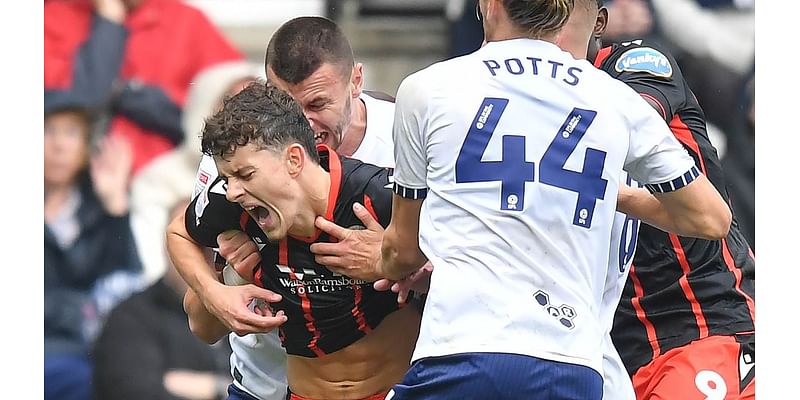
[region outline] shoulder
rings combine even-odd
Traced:
[[[410,91],[416,92],[423,91],[436,87],[453,78],[454,72],[458,70],[465,56],[457,58],[441,61],[428,66],[407,76],[401,83],[398,89],[398,98],[399,100],[401,91],[409,92]]]
[[[639,73],[655,77],[667,79],[672,78],[675,72],[675,61],[673,56],[659,45],[641,40],[629,41],[613,46],[609,55],[603,62],[601,68],[614,75],[626,73]]]
[[[385,93],[365,90],[360,97],[364,104],[366,109],[368,125],[368,129],[376,126],[381,129],[385,128],[390,131],[393,123],[395,107],[395,98]]]
[[[355,189],[361,187],[365,188],[373,186],[380,186],[381,182],[385,185],[389,178],[391,169],[381,167],[366,163],[359,160],[340,156],[342,168],[343,186],[350,186]]]

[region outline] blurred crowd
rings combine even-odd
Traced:
[[[219,107],[223,98],[265,74],[262,60],[250,61],[201,11],[180,0],[44,0],[44,33],[45,335],[45,399],[221,399],[230,380],[227,341],[209,347],[190,333],[181,302],[186,287],[166,257],[164,229],[173,214],[184,209],[192,193],[200,156],[199,135],[205,119]],[[732,205],[751,247],[755,249],[754,222],[754,175],[755,81],[754,0],[609,0],[610,24],[606,32],[608,43],[641,39],[654,40],[674,54],[708,119],[726,173]],[[449,56],[462,55],[479,47],[483,37],[475,12],[476,0],[449,1],[444,11],[450,28]]]

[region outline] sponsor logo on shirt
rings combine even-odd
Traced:
[[[332,293],[347,289],[352,290],[355,285],[361,285],[370,284],[366,280],[354,279],[335,273],[330,276],[322,276],[312,269],[306,268],[294,268],[284,265],[276,264],[276,268],[283,274],[289,275],[286,277],[280,277],[278,280],[283,287],[288,289],[291,294],[297,294],[301,295],[319,293]]]
[[[666,56],[660,52],[650,47],[642,47],[628,50],[618,59],[615,65],[616,72],[641,72],[650,74],[656,76],[668,78],[672,76],[673,70],[671,64]]]
[[[571,330],[575,325],[574,320],[577,314],[573,307],[565,304],[558,306],[551,304],[549,294],[539,289],[533,296],[535,300],[546,312],[559,321],[562,325]]]

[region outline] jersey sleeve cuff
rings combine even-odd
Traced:
[[[700,176],[700,173],[696,166],[692,166],[691,169],[682,175],[670,181],[658,184],[648,184],[644,186],[652,193],[665,193],[675,191],[687,185]]]
[[[427,197],[428,188],[422,188],[418,189],[408,188],[398,184],[394,182],[393,189],[394,193],[404,198],[414,200],[423,199]]]

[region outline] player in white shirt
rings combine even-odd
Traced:
[[[374,276],[400,280],[430,260],[435,267],[411,370],[394,391],[394,399],[499,398],[598,399],[602,397],[603,345],[608,331],[601,308],[609,264],[609,244],[622,171],[647,184],[655,196],[622,196],[619,209],[685,235],[722,238],[730,226],[730,211],[712,185],[699,171],[656,112],[629,87],[558,48],[554,43],[573,6],[570,0],[481,0],[480,5],[487,44],[473,54],[439,63],[405,78],[398,92],[394,130],[396,182],[392,221],[383,239],[383,259]]]
[[[363,74],[362,65],[354,62],[351,48],[344,34],[332,21],[319,17],[301,17],[285,22],[271,38],[267,51],[267,76],[272,83],[285,90],[300,103],[315,132],[318,142],[325,143],[342,153],[372,164],[387,167],[394,167],[391,129],[394,113],[393,100],[378,93],[362,91]],[[270,330],[275,322],[269,317],[262,317],[248,309],[249,298],[271,298],[269,292],[252,285],[234,287],[220,285],[211,269],[196,257],[201,254],[201,248],[175,232],[185,221],[176,221],[172,224],[170,253],[175,265],[190,287],[185,303],[195,333],[212,343],[232,329],[235,333],[228,336],[232,347],[231,370],[234,381],[229,388],[230,399],[284,400],[286,393],[286,354],[279,341],[276,330],[268,334],[256,333]],[[193,198],[202,192],[206,184],[214,181],[217,171],[212,157],[204,156],[199,167]],[[246,262],[255,264],[259,261],[257,251],[244,253],[247,247],[241,246],[243,252],[228,256],[231,263],[243,262],[236,256],[254,254]],[[231,233],[227,241],[245,240],[254,246],[247,235]],[[202,319],[210,324],[197,323]]]
[[[600,308],[600,321],[607,328],[603,342],[603,398],[618,400],[635,400],[633,385],[619,354],[614,346],[610,336],[614,315],[627,279],[635,250],[640,221],[617,211],[612,222],[609,261]],[[599,3],[595,0],[575,0],[574,7],[567,22],[560,32],[557,43],[561,49],[570,52],[576,59],[586,59],[589,53],[595,54],[600,47],[595,39],[598,35],[596,31],[603,32],[606,25],[599,26],[598,22],[605,23],[606,19],[598,20]],[[640,186],[624,172],[620,179],[621,184],[636,187]]]

